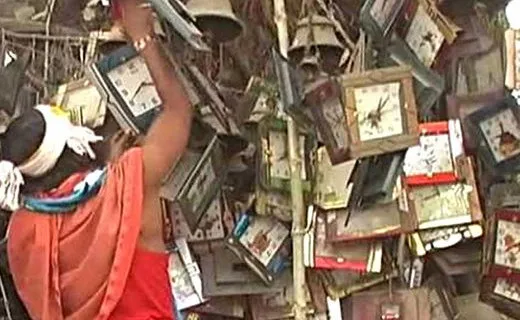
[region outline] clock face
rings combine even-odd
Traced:
[[[344,111],[341,104],[335,103],[324,105],[323,110],[323,114],[325,119],[328,123],[338,147],[346,147],[348,140],[348,134],[345,125],[346,117],[345,119]]]
[[[434,21],[427,13],[423,6],[419,5],[406,35],[405,40],[416,55],[427,67],[431,67],[444,40],[444,36]]]
[[[520,303],[520,284],[512,282],[505,278],[498,278],[494,289],[494,293],[507,298],[516,302]]]
[[[375,0],[370,10],[370,14],[377,23],[383,32],[386,33],[387,29],[392,22],[393,15],[398,8],[397,8],[402,1],[400,0]]]
[[[473,187],[462,183],[456,183],[454,184],[447,184],[432,186],[427,186],[415,188],[413,190],[413,195],[415,200],[417,216],[420,223],[429,222],[453,218],[464,217],[468,217],[470,210],[469,199],[468,194],[473,191]],[[471,221],[465,221],[466,223]]]
[[[497,224],[495,256],[494,259],[495,264],[514,269],[520,270],[520,223],[504,220],[499,220]]]
[[[412,147],[407,150],[403,170],[407,176],[448,172],[454,171],[454,167],[451,152],[449,134],[434,135],[424,135],[420,137],[420,145]]]
[[[354,92],[360,141],[367,141],[389,137],[401,134],[403,133],[403,119],[401,105],[402,102],[400,93],[401,87],[401,82],[393,82],[365,87],[355,88]]]
[[[483,133],[486,141],[497,163],[503,161],[520,154],[520,127],[517,119],[513,113],[512,109],[509,108],[496,114],[495,115],[480,122],[479,126]]]
[[[137,117],[160,106],[162,103],[155,86],[149,71],[144,60],[141,56],[137,56],[112,70],[108,73],[108,77],[116,89],[118,93],[123,99],[133,116]]]
[[[287,142],[288,144],[286,132],[276,131],[269,131],[269,145],[270,159],[269,174],[271,178],[287,179],[287,180],[291,178],[289,157]],[[305,159],[305,139],[304,135],[299,137],[301,159]],[[302,179],[306,181],[306,172],[304,163],[302,163]]]
[[[275,219],[267,218],[257,218],[252,219],[251,223],[240,238],[240,243],[250,251],[253,255],[256,258],[265,266],[267,266],[282,245],[285,239],[289,236],[289,232],[286,227]]]
[[[196,212],[202,201],[208,194],[209,190],[216,181],[216,174],[213,167],[211,159],[212,158],[208,158],[203,165],[201,170],[197,173],[195,181],[191,187],[188,196],[189,202],[192,207],[192,212]]]

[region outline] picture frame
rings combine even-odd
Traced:
[[[449,184],[414,187],[403,184],[402,195],[399,199],[400,209],[411,215],[416,230],[421,230],[475,223],[483,220],[483,214],[481,209],[472,161],[471,157],[463,157],[456,160],[457,171],[460,176],[459,181]],[[458,207],[456,216],[446,216],[442,213],[445,205]],[[441,207],[436,209],[434,202],[439,202]],[[455,209],[451,208],[448,211],[452,214]],[[420,203],[426,198],[429,202]],[[464,199],[463,202],[458,202]]]
[[[411,69],[408,67],[397,67],[372,70],[357,74],[350,74],[342,77],[342,85],[345,97],[345,106],[346,120],[350,138],[349,140],[351,156],[354,158],[366,157],[405,149],[418,143],[419,137],[417,114],[413,86]],[[401,118],[402,134],[365,141],[361,141],[357,117],[355,89],[391,83],[399,83],[400,87]]]

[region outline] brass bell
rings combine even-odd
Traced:
[[[335,27],[332,21],[325,16],[317,15],[312,15],[302,19],[298,22],[295,36],[292,44],[289,49],[288,54],[291,60],[297,63],[301,62],[304,57],[304,53],[306,48],[310,47],[312,55],[316,54],[315,50],[318,50],[323,69],[328,72],[337,69],[339,62],[344,50],[344,46],[338,40],[335,33]]]
[[[242,21],[237,18],[234,13],[231,5],[230,0],[190,0],[186,6],[189,11],[196,19],[197,26],[204,32],[212,35],[213,39],[216,43],[222,43],[231,41],[240,35],[244,28]]]

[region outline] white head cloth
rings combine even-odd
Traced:
[[[44,119],[45,125],[45,131],[43,139],[39,147],[33,155],[23,163],[17,167],[7,161],[0,161],[0,207],[13,211],[20,208],[20,189],[24,182],[22,174],[31,177],[39,177],[47,173],[55,166],[65,147],[69,148],[77,154],[82,155],[88,154],[91,159],[95,159],[95,154],[90,145],[90,143],[101,141],[102,137],[95,135],[93,131],[87,128],[73,125],[66,116],[61,116],[52,111],[51,107],[47,105],[40,105],[34,108],[41,113]]]

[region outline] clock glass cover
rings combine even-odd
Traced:
[[[137,56],[108,72],[108,77],[127,106],[134,117],[137,117],[160,106],[162,102],[159,96],[149,71],[144,60],[141,56]]]
[[[513,113],[512,109],[509,108],[496,114],[480,122],[479,126],[484,135],[486,141],[497,163],[501,162],[520,154],[520,127],[517,119]]]
[[[440,49],[445,38],[440,29],[426,11],[423,6],[419,5],[405,37],[405,40],[416,55],[427,67],[431,67],[437,54]]]
[[[361,141],[367,141],[389,137],[402,134],[404,130],[403,125],[401,109],[401,82],[394,82],[358,88],[354,90],[356,113],[359,131],[359,136]]]
[[[450,172],[454,170],[454,166],[450,149],[450,142],[449,133],[444,134],[434,135],[424,135],[420,137],[420,145],[409,148],[407,152],[403,169],[407,176],[423,174],[427,173],[434,174],[432,173]]]

